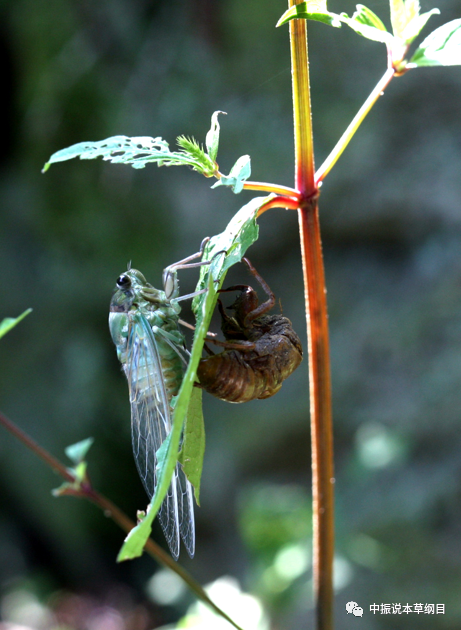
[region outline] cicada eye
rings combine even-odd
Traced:
[[[172,296],[176,287],[175,288],[176,281],[175,273],[168,269],[164,271],[163,282],[165,295],[167,299],[170,299]]]
[[[127,274],[122,274],[117,280],[117,285],[120,289],[124,289],[125,290],[130,288],[131,286],[131,280],[128,276]]]

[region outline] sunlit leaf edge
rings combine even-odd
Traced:
[[[413,55],[407,67],[417,67],[440,66],[461,65],[461,17],[443,25],[429,34],[423,41]],[[455,55],[450,49],[454,50]]]
[[[342,26],[338,15],[331,12],[318,12],[308,11],[308,2],[303,2],[292,7],[285,11],[277,23],[276,28],[283,25],[294,19],[305,19],[317,21],[338,28]]]

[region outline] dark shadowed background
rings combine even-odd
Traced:
[[[219,165],[225,173],[242,153],[252,155],[252,179],[293,185],[293,153],[288,28],[273,28],[286,6],[282,0],[174,0],[18,0],[0,3],[3,132],[0,157],[0,267],[2,271],[0,319],[33,308],[33,313],[1,341],[0,409],[64,462],[64,447],[92,435],[96,440],[87,457],[93,484],[133,517],[147,502],[131,454],[128,392],[107,327],[108,307],[115,281],[129,261],[159,286],[163,267],[197,250],[202,237],[222,231],[236,210],[253,196],[249,191],[237,196],[184,168],[134,170],[127,166],[78,161],[54,165],[45,176],[39,171],[52,152],[77,142],[102,139],[115,134],[161,136],[173,145],[177,135],[188,134],[203,142],[213,110],[223,110]],[[337,630],[366,625],[367,629],[456,630],[461,625],[461,201],[461,68],[417,69],[392,83],[323,185],[320,205],[330,314],[335,428]],[[180,560],[202,584],[213,583],[234,614],[243,610],[243,628],[312,628],[310,540],[310,448],[306,360],[273,399],[235,406],[204,396],[207,447],[200,507],[197,511],[197,554],[192,562],[183,553]],[[52,498],[51,491],[61,481],[36,458],[2,429],[0,433],[0,554],[1,620],[39,630],[145,630],[177,621],[195,600],[148,557],[120,565],[114,562],[124,534],[93,505],[71,498]],[[309,25],[316,161],[319,166],[386,68],[385,46],[361,38],[348,29]],[[248,255],[274,291],[306,347],[296,213],[274,210],[260,219],[260,238]],[[445,614],[372,615],[370,604],[445,604]],[[457,0],[442,0],[442,15],[430,19],[431,28],[461,16]],[[228,284],[251,282],[242,264],[228,275]],[[180,272],[182,291],[194,290],[197,272]],[[363,619],[346,615],[345,604],[352,599],[365,609]],[[388,23],[388,2],[381,0],[368,3]],[[355,2],[335,0],[329,9],[353,13]],[[258,601],[263,602],[266,617],[257,626]],[[200,628],[219,628],[216,621],[202,620]],[[159,527],[153,536],[164,545]]]

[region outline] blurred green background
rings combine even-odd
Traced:
[[[96,439],[87,459],[93,484],[133,517],[147,502],[131,454],[128,393],[107,328],[108,307],[115,280],[130,261],[158,286],[163,267],[197,250],[202,237],[220,232],[251,193],[234,194],[183,168],[133,170],[125,166],[77,161],[55,165],[45,176],[39,171],[51,153],[76,142],[101,139],[115,134],[163,136],[172,146],[177,135],[188,134],[203,142],[213,110],[223,110],[219,165],[226,173],[240,154],[252,155],[253,179],[293,185],[293,143],[287,27],[273,28],[286,6],[281,0],[168,0],[17,0],[0,2],[0,41],[3,94],[3,137],[0,160],[0,264],[2,271],[0,319],[33,308],[33,313],[1,341],[0,409],[55,455],[64,460],[64,447],[91,435]],[[461,68],[418,69],[392,82],[321,189],[321,214],[330,317],[335,421],[337,630],[367,625],[367,629],[458,629],[461,624],[461,386]],[[310,542],[310,448],[306,360],[273,399],[235,406],[204,396],[207,439],[201,507],[197,509],[197,554],[192,562],[183,553],[180,560],[202,584],[213,582],[234,613],[248,609],[245,627],[294,629],[312,626]],[[35,629],[142,630],[176,622],[194,599],[148,558],[118,565],[114,562],[124,534],[93,505],[70,498],[53,498],[50,492],[61,480],[2,429],[0,433],[0,619]],[[316,161],[319,166],[386,67],[385,47],[361,38],[348,29],[309,25]],[[296,213],[274,210],[260,219],[260,238],[248,255],[281,301],[306,347]],[[445,604],[445,614],[372,615],[368,607],[375,603]],[[460,17],[458,0],[444,0],[430,28]],[[365,609],[361,622],[346,614],[345,604],[352,599]],[[251,282],[243,265],[233,268],[227,282]],[[194,290],[196,271],[181,272],[182,291]],[[389,25],[387,0],[368,3]],[[330,10],[354,12],[353,1],[330,3]],[[257,627],[259,600],[266,611]],[[159,527],[153,534],[164,545]]]

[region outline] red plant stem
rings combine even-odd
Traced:
[[[274,208],[281,208],[297,210],[299,207],[299,202],[295,199],[289,197],[281,196],[276,196],[269,201],[262,205],[257,214],[258,217],[268,210]]]
[[[324,272],[317,201],[313,199],[310,205],[299,210],[299,220],[304,276],[307,289],[305,297],[307,303],[311,431],[313,508],[313,569],[317,630],[333,630],[333,567],[334,545],[334,492],[333,441],[328,323]]]
[[[290,22],[290,43],[291,47],[295,148],[295,187],[302,194],[298,212],[304,281],[308,340],[312,465],[313,517],[313,575],[317,630],[333,630],[333,566],[334,544],[334,494],[331,386],[326,292],[318,210],[318,191],[314,177],[314,163],[307,42],[307,20],[297,19]],[[289,7],[298,4],[298,0],[289,0]]]

